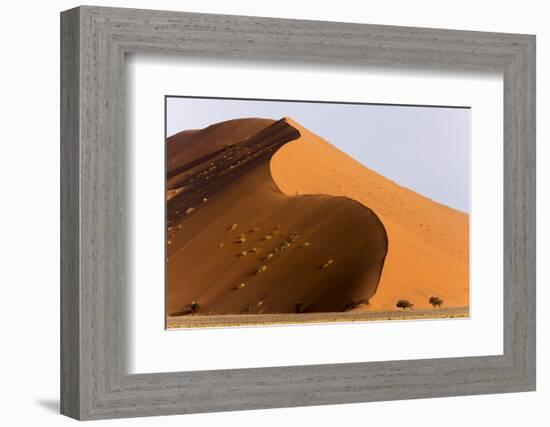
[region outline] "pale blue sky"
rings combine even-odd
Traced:
[[[288,116],[348,154],[365,165],[399,184],[439,202],[465,212],[469,211],[470,108],[460,108],[361,104],[318,103],[286,101],[270,101],[168,97],[166,117],[167,132],[169,136],[182,130],[203,128],[214,123],[236,118],[257,117],[277,119]]]

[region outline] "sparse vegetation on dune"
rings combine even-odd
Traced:
[[[364,300],[360,300],[356,301],[351,301],[347,304],[344,307],[343,311],[348,311],[357,308],[359,305],[364,304]],[[367,303],[368,305],[368,300]]]
[[[334,261],[332,260],[334,259],[329,259],[329,260],[325,262],[322,266],[323,270],[325,268],[327,268],[332,265]]]
[[[191,312],[192,313],[196,313],[201,307],[201,306],[198,302],[194,301],[191,301],[193,302],[189,305]]]

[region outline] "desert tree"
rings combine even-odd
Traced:
[[[444,301],[441,298],[433,296],[431,298],[430,296],[429,302],[435,309],[437,307],[440,308]]]
[[[406,300],[402,299],[403,300],[398,300],[396,304],[396,307],[401,308],[404,310],[407,308],[411,308],[415,305]]]

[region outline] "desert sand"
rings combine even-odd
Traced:
[[[367,322],[414,320],[451,319],[467,318],[469,314],[469,307],[456,308],[426,309],[377,311],[356,309],[344,312],[287,314],[255,314],[195,316],[175,316],[167,318],[167,328],[171,329],[184,328],[209,327],[211,328],[249,325],[254,326],[279,324],[324,323]]]
[[[386,310],[395,309],[396,300],[405,299],[413,303],[415,308],[430,308],[429,299],[433,295],[442,298],[446,307],[469,307],[469,218],[467,214],[443,205],[405,188],[369,169],[297,123],[288,118],[288,122],[300,132],[301,137],[280,148],[271,161],[272,175],[279,189],[286,194],[326,194],[349,197],[371,208],[380,218],[388,233],[389,249],[378,290],[370,302],[368,310]]]
[[[445,309],[464,315],[469,304],[468,279],[468,215],[444,206],[400,186],[375,173],[289,118],[274,120],[250,118],[223,122],[204,129],[180,132],[167,140],[167,267],[166,306],[169,326],[182,326],[186,319],[197,319],[204,315],[217,316],[295,314],[314,313],[370,313],[373,320],[388,317],[387,311],[396,313],[393,318],[412,317],[395,308],[397,299],[409,299],[416,309],[421,318],[432,312],[436,318],[444,316],[445,311],[433,310],[427,301],[431,295],[443,298]],[[342,316],[331,316],[336,322]]]

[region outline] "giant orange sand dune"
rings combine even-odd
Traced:
[[[469,306],[468,263],[468,215],[437,203],[398,185],[367,168],[289,118],[278,121],[252,118],[227,121],[199,130],[183,131],[167,139],[167,284],[166,307],[168,315],[205,314],[234,314],[359,311],[364,310],[394,310],[397,299],[408,299],[417,308],[428,308],[430,295],[442,297],[445,307],[465,307]]]

